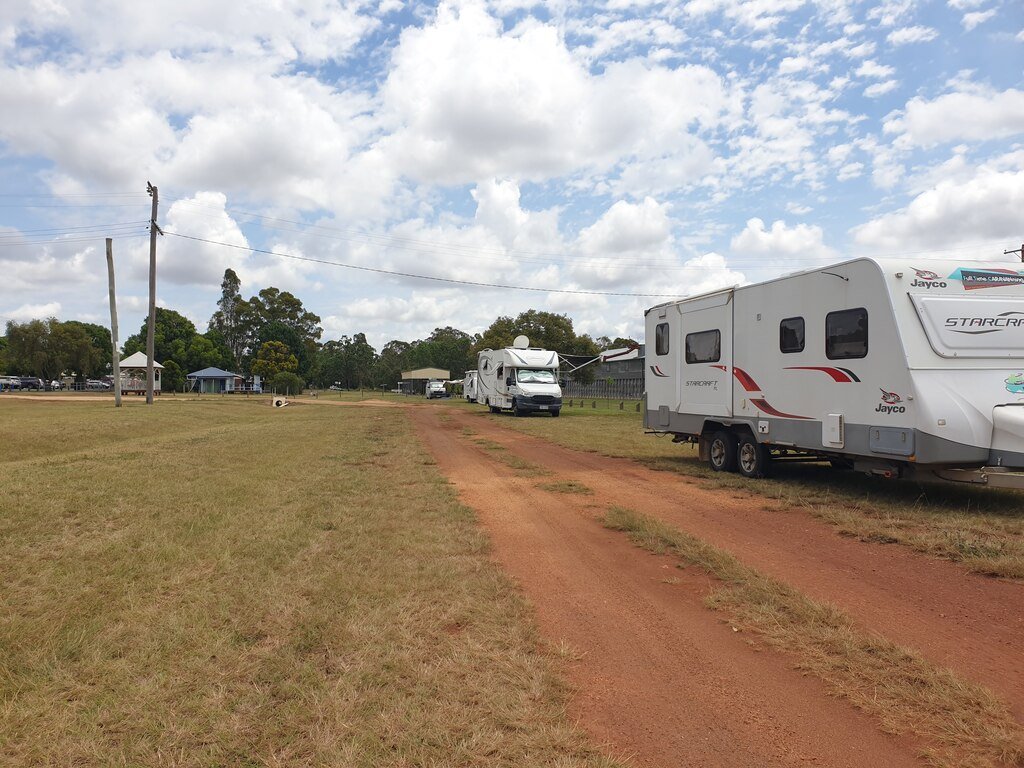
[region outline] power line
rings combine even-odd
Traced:
[[[233,244],[167,231],[166,235],[219,246],[296,260],[392,276],[434,281],[479,287],[551,293],[644,298],[678,298],[679,294],[636,293],[591,291],[587,290],[545,288],[480,282],[424,275],[344,263]]]

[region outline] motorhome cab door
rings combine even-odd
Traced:
[[[680,412],[725,417],[733,416],[733,377],[732,373],[733,353],[733,290],[729,289],[703,298],[680,304],[679,364],[680,368],[679,385]]]

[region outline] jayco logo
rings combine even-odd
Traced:
[[[901,405],[902,399],[900,395],[894,392],[889,392],[881,388],[881,402],[874,411],[881,413],[904,413],[906,410],[905,406]]]
[[[940,279],[939,275],[929,270],[924,270],[913,268],[918,277],[910,283],[912,287],[922,287],[926,289],[939,288],[945,288],[948,284]]]

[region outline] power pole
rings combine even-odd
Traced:
[[[115,407],[121,407],[121,391],[120,364],[118,344],[118,329],[115,296],[115,284],[112,249],[112,238],[106,238],[106,255],[108,275],[109,301],[110,305],[113,371]]]
[[[152,198],[152,207],[150,227],[150,258],[149,281],[149,314],[147,328],[147,391],[146,400],[147,404],[153,404],[154,396],[155,315],[156,287],[156,242],[157,234],[163,234],[157,223],[158,209],[158,189],[147,181],[147,191]]]
[[[1004,255],[1019,254],[1023,263],[1024,261],[1024,244],[1022,244],[1020,248],[1011,250],[1007,250],[1003,252]]]

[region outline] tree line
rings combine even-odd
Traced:
[[[199,333],[193,322],[172,308],[155,309],[155,359],[163,365],[162,389],[180,391],[186,387],[186,374],[209,367],[221,368],[244,376],[259,375],[279,389],[298,386],[357,388],[395,387],[404,370],[431,367],[447,369],[454,378],[476,367],[476,355],[481,349],[507,347],[520,334],[528,336],[532,345],[587,359],[605,348],[633,344],[631,339],[588,336],[576,333],[568,315],[528,309],[516,317],[500,316],[482,333],[470,334],[451,326],[436,328],[427,338],[410,342],[392,339],[377,351],[361,332],[322,342],[321,317],[307,310],[296,296],[271,286],[246,299],[240,293],[240,279],[232,269],[225,270],[220,296],[205,333]],[[111,339],[109,330],[100,325],[51,319],[7,323],[5,336],[0,338],[0,371],[51,378],[66,374],[83,380],[112,372]],[[148,317],[138,332],[124,341],[123,357],[146,348]],[[592,368],[582,368],[574,377],[585,382],[593,375]]]

